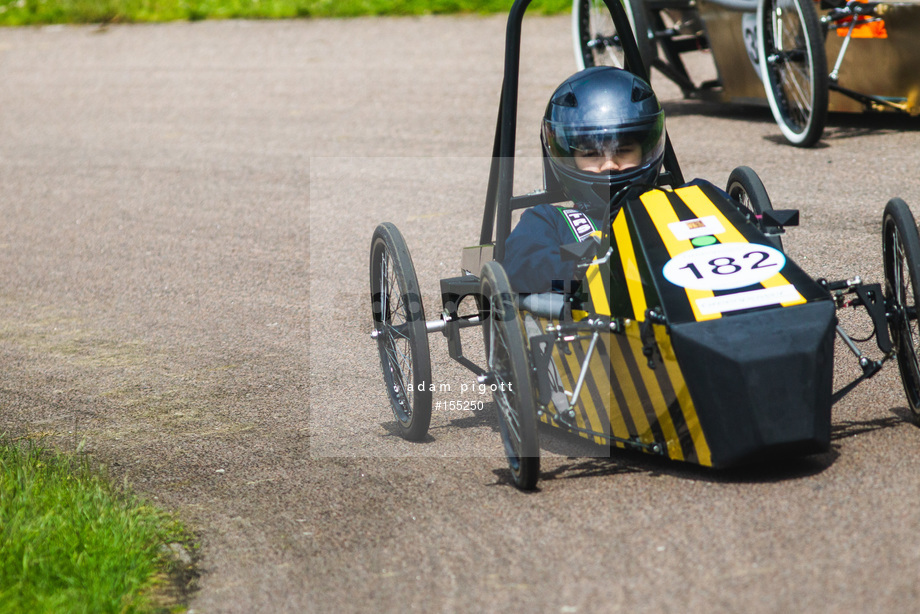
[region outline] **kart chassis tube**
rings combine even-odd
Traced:
[[[526,207],[539,202],[557,202],[565,199],[556,185],[544,159],[544,191],[523,197],[520,202],[513,202],[513,185],[519,75],[521,31],[523,15],[532,0],[516,0],[511,9],[507,25],[504,72],[489,179],[480,237],[480,244],[492,244],[494,231],[494,260],[503,262],[505,242],[511,230],[511,213],[513,209]],[[604,0],[623,43],[626,69],[648,81],[648,69],[643,63],[625,11],[618,0]],[[664,160],[663,180],[675,186],[683,183],[683,178],[669,138],[667,136]]]

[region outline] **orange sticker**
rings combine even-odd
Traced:
[[[853,29],[852,38],[876,38],[885,39],[888,37],[885,25],[884,20],[880,19],[869,21],[870,17],[866,16],[857,16],[857,24]],[[849,31],[849,27],[853,18],[849,18],[838,22],[837,33],[838,37],[845,37]],[[869,0],[857,0],[862,3],[867,3]]]
[[[860,20],[853,29],[852,38],[876,38],[883,39],[887,38],[887,30],[883,20],[869,21],[861,21],[865,18],[859,18]],[[840,23],[846,25],[837,28],[837,35],[844,38],[849,30],[849,19]]]

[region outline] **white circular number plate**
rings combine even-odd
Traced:
[[[685,251],[671,259],[663,268],[663,274],[668,281],[683,288],[702,290],[727,290],[745,287],[762,282],[780,272],[785,265],[786,259],[782,252],[774,248],[763,245],[750,243],[724,243]]]

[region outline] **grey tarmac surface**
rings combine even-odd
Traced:
[[[911,424],[895,367],[886,370],[835,406],[832,451],[803,461],[720,473],[623,453],[608,460],[572,455],[570,440],[544,433],[541,491],[523,495],[509,485],[489,397],[468,388],[473,377],[448,361],[442,337],[431,338],[435,381],[452,387],[436,394],[437,401],[486,402],[483,412],[435,412],[428,441],[410,445],[395,436],[370,333],[367,287],[368,246],[375,224],[389,219],[401,228],[411,249],[430,315],[437,314],[437,279],[458,273],[460,248],[477,240],[500,84],[504,16],[0,29],[0,429],[85,452],[190,523],[201,535],[201,586],[190,604],[195,612],[529,611],[562,613],[676,610],[689,612],[898,611],[917,604],[920,561],[920,431]],[[783,145],[767,111],[687,102],[659,75],[655,77],[684,174],[724,184],[732,167],[745,164],[759,171],[777,208],[800,208],[803,224],[786,237],[787,252],[816,277],[881,279],[880,220],[886,199],[900,195],[920,213],[920,123],[891,118],[833,117],[821,147],[802,151]],[[521,192],[538,186],[538,121],[550,90],[573,70],[568,16],[530,18],[526,24],[519,136]],[[856,374],[856,363],[838,348],[838,386]],[[481,346],[472,330],[466,338],[474,358]]]

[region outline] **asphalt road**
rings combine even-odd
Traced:
[[[395,437],[373,343],[367,295],[368,247],[376,223],[396,222],[409,243],[431,316],[437,314],[438,279],[458,273],[460,248],[477,241],[500,84],[504,17],[328,20],[0,29],[0,429],[85,452],[164,507],[177,510],[201,535],[201,580],[191,603],[194,612],[497,611],[581,612],[618,611],[905,611],[918,603],[920,558],[920,431],[910,422],[895,367],[889,368],[835,406],[832,452],[801,461],[720,473],[623,453],[607,460],[571,456],[567,440],[546,435],[539,493],[522,494],[509,485],[489,397],[471,389],[472,375],[447,361],[444,339],[432,337],[435,380],[448,385],[435,400],[485,401],[484,412],[435,412],[429,441],[412,445]],[[804,151],[785,146],[767,111],[689,102],[657,75],[672,138],[685,175],[724,184],[732,167],[746,164],[759,171],[777,208],[800,208],[803,224],[786,237],[787,252],[816,277],[880,279],[880,221],[886,199],[900,195],[920,213],[920,123],[886,118],[834,117],[820,147]],[[539,187],[538,121],[549,92],[574,69],[567,16],[527,20],[518,147],[520,192]],[[838,348],[838,386],[857,373],[855,362]],[[479,337],[470,330],[467,346],[477,356]]]

